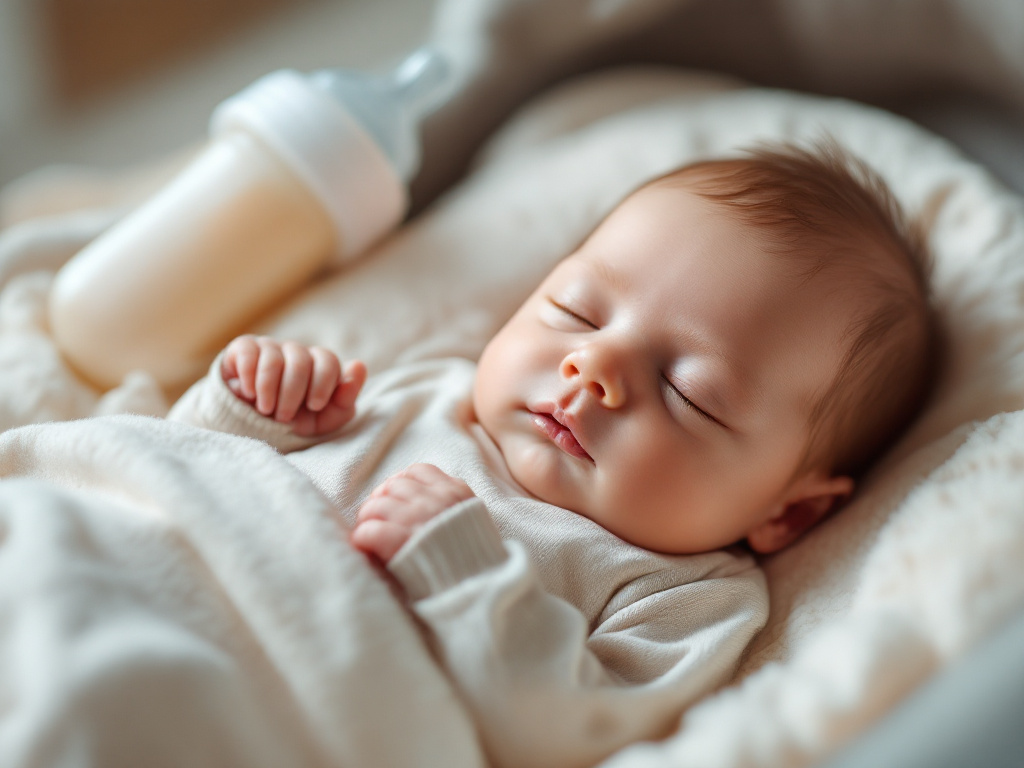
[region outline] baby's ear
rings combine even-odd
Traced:
[[[786,499],[771,517],[753,528],[747,535],[747,542],[754,551],[764,554],[775,552],[789,545],[850,496],[855,483],[852,478],[845,476],[830,477],[814,472],[794,483]]]

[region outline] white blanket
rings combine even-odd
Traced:
[[[720,79],[656,72],[624,72],[570,86],[536,104],[496,139],[472,176],[429,211],[346,272],[327,278],[263,325],[269,330],[365,358],[372,368],[438,351],[473,356],[540,277],[632,187],[684,161],[729,152],[756,139],[808,139],[828,130],[883,173],[902,202],[925,221],[936,258],[935,291],[949,334],[949,360],[934,400],[908,435],[872,473],[851,505],[787,551],[766,561],[773,604],[769,626],[756,641],[735,683],[692,708],[672,739],[628,749],[608,761],[614,766],[801,766],[827,755],[1024,604],[1024,415],[997,415],[1024,407],[1024,203],[944,142],[884,113],[852,104],[769,91],[735,90]],[[221,720],[202,709],[219,701],[207,688],[193,726],[243,760],[267,759],[272,747],[248,748],[271,741],[299,756],[361,755],[349,765],[403,764],[414,754],[421,763],[451,765],[478,760],[465,716],[402,615],[326,523],[323,503],[266,449],[144,420],[103,420],[20,430],[3,437],[3,472],[34,478],[0,486],[8,518],[30,519],[35,509],[57,509],[67,520],[102,521],[103,545],[69,534],[48,540],[56,555],[14,567],[2,560],[20,539],[9,534],[0,541],[0,569],[13,567],[19,579],[66,585],[95,583],[122,596],[96,603],[95,623],[117,611],[176,628],[183,648],[217,648],[224,678]],[[146,375],[130,376],[119,389],[102,395],[85,386],[61,363],[47,337],[45,302],[51,264],[88,226],[58,218],[0,238],[0,269],[22,273],[0,294],[0,360],[13,374],[0,379],[0,426],[128,410],[160,414],[167,406]],[[87,698],[58,699],[65,708],[6,708],[0,734],[20,717],[45,733],[83,732],[86,719],[97,738],[123,739],[124,710],[92,708]],[[71,644],[5,645],[6,663],[61,668],[76,661]],[[201,676],[182,674],[144,685],[148,696],[194,695]],[[133,690],[135,673],[116,674],[116,658],[82,690]],[[151,738],[176,755],[178,728],[171,723],[124,747],[135,749]],[[51,604],[62,632],[76,627],[79,601]],[[18,621],[30,622],[31,607],[5,577]],[[77,677],[29,672],[11,680],[75,682]],[[388,712],[390,740],[360,717]],[[130,695],[108,697],[136,715]]]
[[[481,766],[473,729],[404,610],[362,556],[349,548],[325,501],[306,478],[270,448],[257,442],[142,417],[114,417],[9,431],[0,438],[0,760],[5,766],[181,766],[240,767],[414,765]]]

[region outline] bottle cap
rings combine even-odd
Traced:
[[[311,78],[296,71],[282,70],[267,75],[219,105],[211,117],[210,131],[214,137],[241,130],[256,136],[286,163],[322,202],[337,229],[339,254],[343,259],[361,252],[400,222],[408,206],[408,194],[403,181],[385,153],[342,103]]]

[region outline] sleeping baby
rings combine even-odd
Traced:
[[[880,179],[829,141],[812,148],[762,147],[740,158],[700,162],[670,173],[633,192],[551,273],[486,347],[479,360],[433,358],[399,365],[369,377],[360,361],[341,362],[328,350],[248,335],[234,340],[172,411],[172,418],[265,440],[284,452],[334,502],[352,544],[383,565],[401,590],[474,717],[487,753],[496,765],[590,765],[630,742],[669,733],[686,707],[731,676],[746,645],[767,619],[767,588],[751,554],[779,551],[844,502],[861,474],[914,417],[934,376],[938,335],[929,305],[924,251]]]

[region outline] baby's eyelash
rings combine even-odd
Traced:
[[[662,378],[670,390],[684,403],[687,408],[691,409],[704,419],[714,423],[721,423],[708,413],[699,407],[681,392],[671,381],[668,377],[664,376]]]
[[[584,317],[573,311],[567,307],[552,299],[548,301],[556,308],[573,319],[590,327],[595,329],[599,328],[596,324]]]

